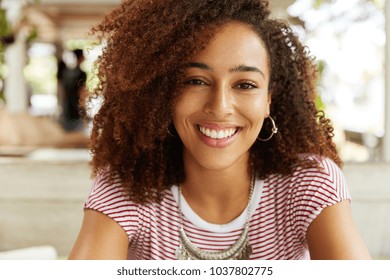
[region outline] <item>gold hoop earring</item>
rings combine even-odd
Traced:
[[[275,134],[278,132],[278,128],[276,127],[275,122],[271,116],[268,116],[268,117],[271,121],[272,125],[271,134],[268,138],[262,139],[264,138],[257,137],[258,140],[265,142],[270,140],[273,136]]]

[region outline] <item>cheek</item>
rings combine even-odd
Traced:
[[[245,106],[241,106],[241,111],[247,115],[249,119],[251,119],[257,122],[264,119],[265,118],[269,115],[269,104],[267,100],[267,98],[261,97],[261,98],[249,100],[243,104]]]
[[[179,133],[179,131],[183,125],[183,124],[193,110],[193,104],[186,99],[184,98],[179,98],[175,103],[173,107],[173,122],[176,129]]]
[[[174,102],[173,107],[173,117],[174,121],[175,119],[177,120],[182,113],[186,105],[183,98],[181,94],[179,94]]]
[[[184,120],[189,117],[189,116],[195,112],[200,110],[202,106],[202,101],[201,99],[196,97],[196,95],[192,95],[187,93],[183,93],[179,96],[174,104],[173,109],[173,114],[174,122],[179,122]]]
[[[173,107],[173,114],[174,118],[178,116],[182,115],[185,110],[186,105],[187,105],[182,98],[178,98],[174,104]]]

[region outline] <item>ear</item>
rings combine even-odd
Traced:
[[[265,113],[265,115],[267,118],[270,114],[271,98],[272,95],[270,91],[267,95],[267,99],[268,99],[267,101]]]

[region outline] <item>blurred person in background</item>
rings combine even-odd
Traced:
[[[67,131],[79,131],[83,128],[81,99],[85,94],[86,89],[85,85],[86,81],[86,74],[80,66],[84,59],[83,49],[75,49],[73,53],[76,59],[75,67],[67,67],[65,63],[61,60],[59,61],[58,66],[57,78],[59,83],[59,97],[61,109],[60,122],[63,128]]]

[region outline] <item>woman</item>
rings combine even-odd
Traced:
[[[100,85],[94,93],[104,96],[104,102],[94,121],[91,149],[93,156],[92,164],[96,179],[86,205],[84,220],[80,234],[70,255],[71,259],[356,259],[366,259],[370,257],[354,226],[351,216],[348,190],[339,166],[341,162],[332,139],[332,125],[314,106],[316,73],[315,66],[307,51],[285,23],[271,19],[267,1],[251,0],[226,1],[220,0],[127,1],[105,18],[95,31],[99,31],[108,43],[99,62]]]

